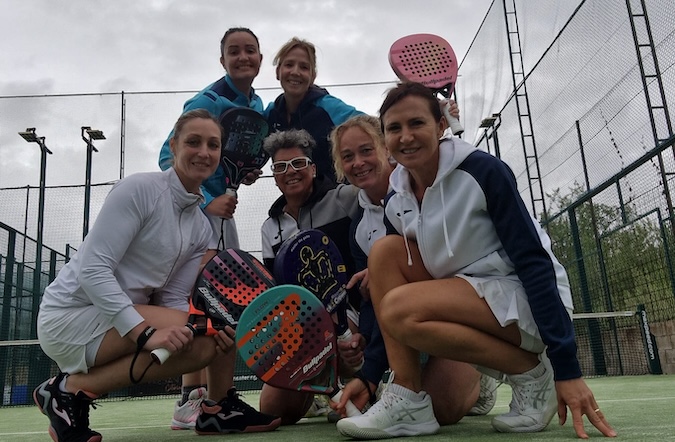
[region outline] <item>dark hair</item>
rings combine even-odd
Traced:
[[[228,37],[233,34],[239,32],[244,32],[250,34],[255,40],[258,47],[258,51],[260,46],[258,37],[248,28],[244,27],[232,27],[227,30],[221,40],[220,44],[220,48],[221,56],[224,56],[224,51],[225,43]]]
[[[312,158],[312,150],[316,147],[316,143],[312,136],[305,129],[289,129],[291,130],[275,132],[269,135],[264,141],[263,147],[272,159],[278,151],[282,149],[299,148],[306,157]]]
[[[383,118],[385,114],[392,106],[400,101],[404,98],[410,96],[417,96],[427,101],[431,112],[435,120],[436,121],[440,121],[442,116],[438,100],[434,93],[428,88],[419,83],[406,82],[395,85],[396,86],[389,90],[379,110],[380,120],[381,125],[384,132]]]
[[[220,128],[221,140],[225,137],[224,131],[218,119],[206,109],[194,109],[185,112],[179,117],[174,126],[172,139],[177,141],[185,125],[190,121],[194,119],[206,119],[211,120]]]

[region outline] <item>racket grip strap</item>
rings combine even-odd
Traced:
[[[347,417],[352,417],[362,415],[361,411],[349,400],[345,403],[345,408]],[[335,394],[331,396],[331,400],[335,402],[339,402],[342,396],[342,390],[338,390]]]

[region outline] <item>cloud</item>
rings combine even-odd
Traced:
[[[94,182],[104,182],[119,177],[120,157],[125,154],[125,174],[155,169],[157,152],[182,108],[182,103],[193,94],[133,95],[140,91],[196,91],[224,75],[219,60],[219,43],[225,30],[232,26],[248,26],[258,35],[265,58],[261,72],[254,85],[266,103],[281,93],[271,63],[278,48],[291,37],[296,36],[310,40],[318,47],[318,84],[323,85],[393,82],[389,84],[329,88],[330,92],[365,112],[376,113],[386,90],[396,79],[387,62],[387,52],[392,42],[408,33],[425,32],[443,34],[453,45],[461,58],[492,0],[431,0],[422,7],[411,1],[298,1],[282,2],[266,0],[249,3],[217,0],[181,1],[91,0],[84,2],[55,2],[48,0],[0,0],[0,128],[0,187],[37,185],[39,158],[37,145],[28,146],[15,132],[36,126],[54,153],[48,159],[48,183],[53,185],[82,183],[86,144],[80,139],[80,126],[87,125],[103,130],[109,139],[100,143],[100,152],[93,157]],[[125,91],[125,151],[121,153],[121,91]],[[37,98],[11,98],[24,95],[51,95]],[[79,97],[70,94],[88,94]]]

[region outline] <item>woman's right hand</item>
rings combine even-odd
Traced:
[[[360,410],[363,410],[369,400],[369,392],[361,379],[354,378],[343,387],[340,400],[336,403],[331,401],[330,404],[331,408],[337,412],[343,417],[347,417],[346,408],[347,401],[351,400],[355,407]]]
[[[346,289],[350,289],[359,283],[359,290],[362,296],[366,301],[370,300],[368,269],[365,269],[361,271],[354,274],[350,279],[346,285]]]
[[[231,195],[224,194],[215,198],[205,207],[205,211],[210,215],[226,219],[230,219],[233,217],[238,201],[236,197]]]
[[[191,343],[194,337],[193,333],[189,328],[184,326],[173,325],[163,328],[157,329],[144,346],[144,349],[149,350],[154,350],[160,348],[168,349],[171,353],[182,350]]]

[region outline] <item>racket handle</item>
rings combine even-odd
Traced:
[[[353,334],[349,328],[347,328],[342,334],[338,336],[338,341],[343,342],[350,342],[352,339]],[[360,370],[362,367],[364,362],[362,358],[362,360],[357,366],[353,367],[356,371]]]
[[[162,348],[158,348],[151,351],[151,356],[154,362],[161,366],[172,354],[168,349]],[[198,334],[194,326],[188,323],[186,326],[194,335]]]
[[[151,351],[151,354],[153,361],[159,365],[161,365],[171,356],[171,352],[168,350],[164,348],[159,348]]]
[[[458,136],[462,134],[464,130],[461,124],[458,119],[449,114],[449,104],[446,104],[443,108],[443,113],[448,123],[452,133]]]
[[[346,413],[348,417],[358,416],[362,414],[360,410],[349,400],[345,404]],[[339,402],[341,398],[342,394],[342,390],[338,389],[338,390],[335,394],[331,396],[331,400],[335,402]]]

